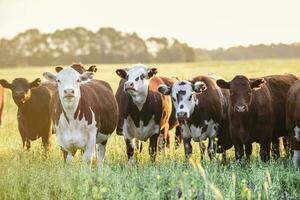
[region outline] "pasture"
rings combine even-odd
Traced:
[[[200,165],[199,158],[199,145],[193,142],[193,154],[188,164],[185,160],[182,144],[178,150],[174,150],[174,131],[170,131],[171,139],[171,148],[163,154],[158,154],[156,164],[151,164],[148,152],[148,143],[144,144],[142,153],[135,155],[138,161],[134,166],[127,165],[126,147],[122,137],[115,134],[109,139],[103,173],[100,177],[95,167],[90,171],[80,160],[80,153],[78,152],[74,163],[69,166],[64,163],[60,149],[56,142],[56,135],[52,136],[52,145],[49,153],[45,154],[40,140],[33,142],[30,151],[24,151],[17,127],[16,112],[17,108],[11,97],[11,92],[6,89],[6,99],[4,111],[3,125],[0,129],[0,199],[176,199],[180,197],[184,199],[300,199],[300,169],[294,169],[291,159],[281,158],[277,161],[272,160],[266,163],[260,162],[257,145],[255,145],[254,152],[249,163],[245,161],[240,164],[235,163],[233,148],[227,154],[229,162],[223,165],[221,161],[221,155],[217,156],[216,160],[210,161],[207,155]],[[293,73],[300,76],[300,60],[255,60],[251,61],[229,61],[188,63],[149,64],[149,66],[158,68],[158,75],[182,78],[189,78],[199,74],[214,73],[229,80],[238,74],[244,74],[251,77],[255,77],[273,74]],[[0,70],[0,78],[5,78],[11,81],[15,77],[25,77],[31,80],[42,76],[43,71],[54,71],[54,66],[48,67],[34,67],[20,68],[5,68]],[[114,73],[117,68],[131,67],[129,64],[121,64],[107,65],[99,64],[95,77],[109,82],[116,92],[120,78]]]

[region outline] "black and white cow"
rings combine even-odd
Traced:
[[[206,76],[198,76],[189,81],[185,80],[179,80],[171,87],[164,85],[159,86],[159,90],[162,94],[171,96],[176,109],[176,115],[181,127],[186,157],[189,157],[192,152],[191,139],[197,142],[200,142],[200,150],[203,151],[203,147],[201,141],[209,139],[208,151],[211,159],[217,147],[221,147],[217,151],[223,153],[223,158],[226,159],[225,150],[229,149],[232,145],[229,134],[227,110],[228,104],[228,92],[219,88],[216,84],[216,82],[212,77]],[[214,138],[218,138],[217,145],[214,145]]]
[[[145,65],[141,64],[137,64],[128,69],[119,69],[115,71],[125,82],[119,85],[121,88],[117,89],[120,93],[123,89],[127,94],[122,93],[116,94],[119,104],[120,118],[122,126],[121,130],[125,140],[127,149],[127,155],[130,162],[134,162],[133,156],[134,152],[134,139],[142,141],[147,141],[150,137],[149,152],[152,161],[154,161],[156,156],[158,139],[161,133],[162,138],[166,138],[170,127],[169,121],[172,110],[172,102],[170,98],[162,95],[157,90],[159,85],[164,83],[163,79],[154,75],[158,72],[156,68],[149,68]]]

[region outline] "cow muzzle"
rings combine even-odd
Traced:
[[[132,82],[125,82],[124,87],[125,92],[133,91],[137,91],[136,90],[134,87],[134,83]]]
[[[64,92],[64,98],[70,99],[68,98],[74,98],[75,97],[75,93],[74,89],[65,89]]]
[[[243,113],[248,111],[248,107],[245,105],[237,105],[239,106],[235,106],[234,111],[239,113]]]
[[[182,112],[177,112],[176,115],[177,119],[180,120],[186,120],[188,117],[187,112],[180,111]]]

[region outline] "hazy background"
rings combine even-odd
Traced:
[[[106,63],[131,62],[190,62],[202,60],[222,60],[276,58],[295,58],[300,57],[300,49],[299,45],[300,31],[299,21],[300,17],[300,1],[296,0],[275,1],[267,0],[253,0],[249,1],[233,0],[220,1],[214,0],[191,0],[187,1],[173,0],[111,0],[107,1],[101,0],[53,0],[49,1],[37,0],[0,0],[0,52],[0,66],[62,64],[76,61],[93,63],[97,62]]]

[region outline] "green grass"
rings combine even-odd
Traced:
[[[256,144],[250,163],[235,164],[233,150],[228,151],[229,163],[225,166],[220,160],[220,154],[215,161],[211,161],[206,157],[200,164],[198,143],[193,143],[194,153],[189,163],[185,163],[183,147],[175,150],[173,144],[174,133],[171,131],[172,144],[170,149],[163,155],[159,155],[155,164],[151,164],[147,148],[149,144],[145,144],[141,155],[136,155],[138,161],[136,165],[132,166],[127,165],[126,150],[123,138],[114,134],[108,142],[106,158],[102,177],[98,176],[95,164],[91,172],[80,160],[80,154],[77,155],[76,160],[72,165],[66,165],[63,161],[60,149],[56,143],[54,134],[52,139],[53,143],[50,152],[46,155],[39,140],[34,142],[30,151],[26,152],[22,149],[21,140],[17,129],[16,108],[11,97],[11,93],[7,90],[3,124],[0,130],[0,199],[145,199],[176,199],[179,194],[185,199],[213,199],[217,198],[232,199],[300,199],[300,170],[294,168],[291,161],[286,158],[281,158],[277,161],[271,161],[267,163],[261,162],[258,155],[258,148]],[[230,61],[190,63],[149,64],[149,66],[157,67],[159,75],[182,78],[189,78],[199,74],[215,73],[229,80],[237,74],[245,74],[252,77],[274,74],[291,73],[300,74],[300,60],[255,60],[253,61]],[[41,76],[42,72],[52,70],[52,67],[46,67],[24,68],[20,67],[11,69],[7,68],[0,70],[0,77],[11,80],[15,77],[26,77],[31,80]],[[98,65],[97,78],[109,81],[115,92],[119,79],[114,73],[115,69],[131,66],[127,64],[105,65]]]

